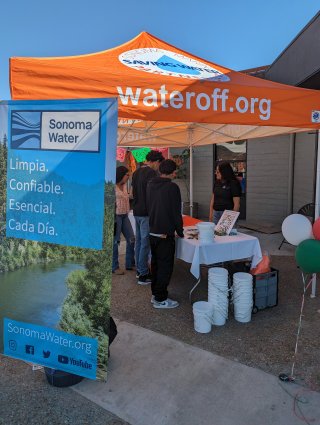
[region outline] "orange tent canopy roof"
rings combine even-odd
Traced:
[[[77,56],[41,58],[14,57],[10,59],[10,81],[12,98],[16,100],[119,97],[119,118],[132,120],[130,125],[122,126],[122,145],[129,145],[126,135],[133,131],[140,136],[133,145],[147,145],[151,130],[156,132],[158,138],[170,126],[170,134],[178,134],[178,129],[182,130],[202,123],[207,135],[201,134],[202,142],[192,144],[214,143],[242,138],[256,137],[320,128],[320,94],[317,90],[302,89],[249,76],[215,64],[179,49],[144,31],[135,38],[117,47],[101,52]],[[172,145],[176,137],[156,141],[161,146]],[[209,133],[215,136],[214,140],[208,137]],[[176,123],[174,132],[171,123]]]

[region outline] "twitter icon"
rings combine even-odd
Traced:
[[[44,351],[43,349],[43,357],[45,358],[49,358],[51,353],[49,352],[51,351]]]

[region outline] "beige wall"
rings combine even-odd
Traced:
[[[302,133],[296,135],[295,148],[294,174],[293,195],[293,212],[296,212],[305,204],[314,202],[315,169],[316,165],[316,138],[315,134]]]
[[[293,163],[294,167],[293,175],[292,212],[290,208],[290,184],[289,180],[290,170],[290,135],[277,136],[268,138],[249,140],[247,144],[247,215],[246,220],[252,222],[266,222],[276,224],[281,224],[284,218],[289,214],[296,211],[306,203],[313,202],[314,190],[315,162],[315,134],[302,133],[296,135]],[[213,146],[194,147],[194,202],[199,203],[199,217],[207,221],[211,195],[213,178]],[[182,200],[186,202],[189,200],[187,188],[188,182],[176,180],[181,190]],[[177,149],[170,149],[171,154],[182,152]]]
[[[290,140],[290,135],[281,136],[257,139],[248,141],[247,148],[247,221],[254,222],[259,222],[264,221],[276,224],[280,224],[287,215],[288,205],[289,162]]]
[[[199,204],[198,216],[204,219],[208,219],[209,207],[212,192],[213,178],[214,174],[213,165],[213,145],[208,146],[201,146],[193,148],[193,176],[194,174],[193,183],[194,201]],[[189,200],[187,186],[189,189],[189,172],[187,182],[179,180],[174,181],[179,185],[183,201],[188,202]],[[182,149],[170,149],[170,154],[172,155],[181,153]]]

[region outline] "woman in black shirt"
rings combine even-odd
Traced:
[[[209,217],[209,221],[213,221],[216,225],[225,210],[239,211],[240,207],[241,186],[234,173],[230,163],[226,162],[221,162],[216,169],[216,179],[213,188],[213,192],[210,204]]]

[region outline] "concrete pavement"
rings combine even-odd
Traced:
[[[86,380],[75,386],[74,390],[132,425],[269,425],[273,424],[296,425],[305,423],[320,424],[320,393],[310,391],[294,384],[282,383],[274,376],[257,369],[240,364],[158,333],[124,322],[118,322],[119,333],[111,348],[111,358],[107,383]],[[171,311],[163,311],[163,315],[168,315]]]

